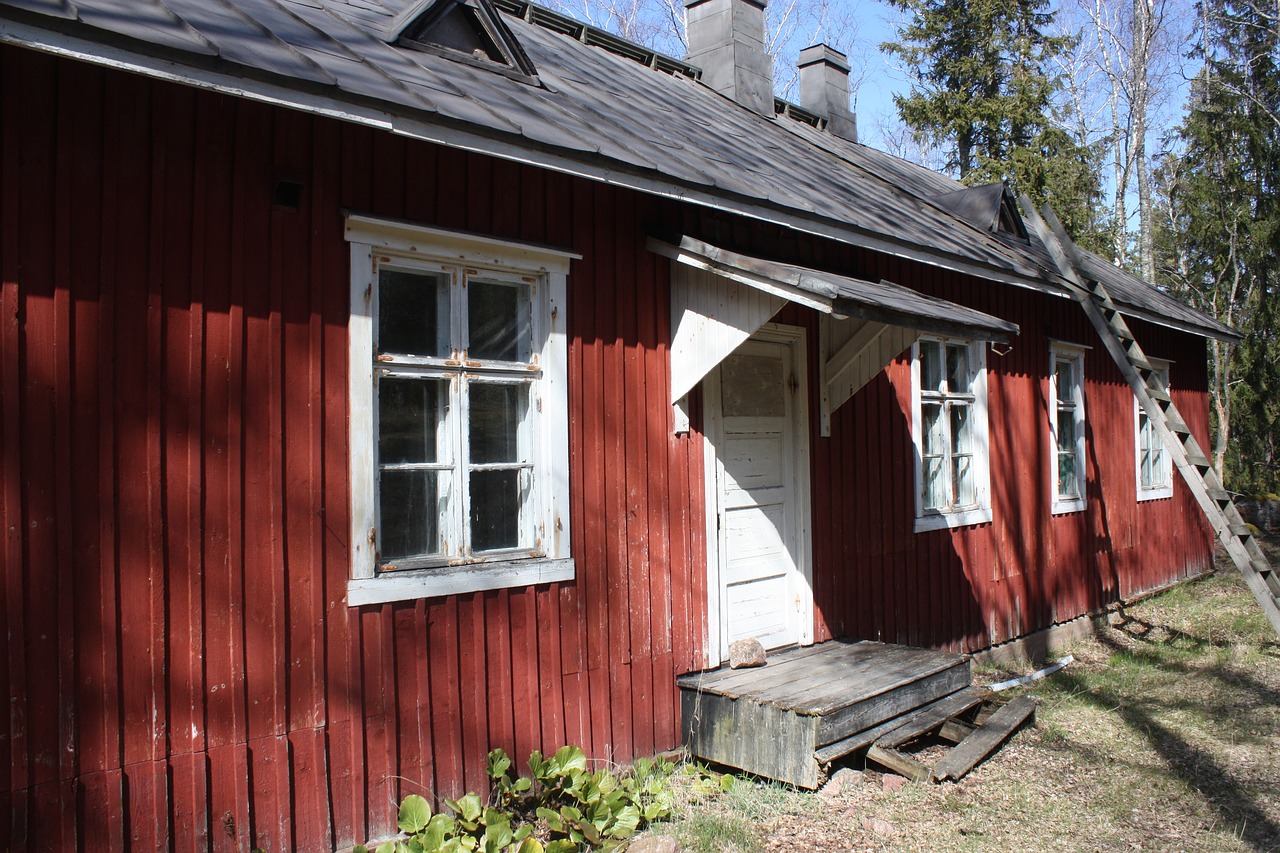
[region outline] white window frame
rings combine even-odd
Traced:
[[[1085,468],[1086,458],[1086,412],[1084,394],[1084,379],[1083,360],[1088,347],[1059,341],[1051,341],[1049,355],[1048,413],[1050,442],[1050,475],[1052,494],[1051,513],[1055,515],[1081,511],[1087,507],[1086,476]],[[1057,367],[1060,361],[1072,364],[1073,384],[1069,406],[1075,411],[1077,424],[1074,452],[1077,461],[1076,468],[1077,496],[1065,496],[1060,493],[1058,485],[1058,417],[1061,406],[1058,396]]]
[[[992,520],[990,493],[986,353],[986,342],[927,335],[917,339],[911,349],[912,415],[912,433],[915,461],[915,509],[914,532],[920,532],[985,523]],[[967,346],[969,351],[970,387],[972,396],[974,485],[976,502],[971,505],[949,509],[926,509],[924,497],[924,462],[921,407],[920,346],[921,341],[938,341],[942,347],[945,373],[945,349],[948,344]],[[944,416],[949,437],[949,417]],[[948,455],[947,469],[949,478],[950,464]]]
[[[1143,486],[1142,479],[1142,449],[1143,433],[1142,424],[1145,414],[1135,395],[1134,400],[1134,440],[1136,497],[1139,502],[1153,500],[1171,498],[1173,494],[1173,472],[1172,459],[1168,447],[1163,447],[1161,468],[1164,484],[1149,488]],[[1171,361],[1147,357],[1148,361],[1158,372],[1166,391],[1170,388],[1169,375]],[[1149,433],[1152,440],[1159,442],[1158,434],[1152,426]]]
[[[351,574],[347,590],[348,605],[355,606],[570,580],[575,576],[570,547],[566,292],[570,260],[581,256],[559,250],[354,214],[346,218],[346,238],[350,245],[349,418],[351,497]],[[530,499],[536,531],[533,547],[516,555],[500,554],[428,568],[380,571],[376,563],[377,483],[374,331],[377,314],[377,273],[381,264],[400,267],[450,266],[505,276],[516,275],[531,281],[531,329],[533,361],[538,365],[530,397],[533,485]]]

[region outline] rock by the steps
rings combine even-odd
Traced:
[[[730,645],[730,665],[732,669],[763,666],[766,662],[766,652],[761,642],[754,638],[733,641]]]

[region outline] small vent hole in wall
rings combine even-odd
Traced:
[[[304,186],[296,181],[280,180],[275,183],[272,195],[272,202],[274,206],[296,211],[300,208]]]

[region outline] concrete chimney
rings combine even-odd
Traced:
[[[764,18],[765,0],[686,0],[686,28],[688,43],[687,61],[701,68],[703,82],[741,104],[765,116],[774,117],[774,100],[771,57],[766,52],[764,42]]]
[[[857,142],[856,118],[850,109],[849,73],[850,67],[844,54],[824,44],[817,44],[800,51],[798,64],[800,83],[800,103],[803,108],[825,119],[827,130],[837,136]]]

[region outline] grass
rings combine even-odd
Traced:
[[[781,785],[742,779],[727,794],[685,797],[675,819],[655,832],[675,836],[688,851],[1012,850],[1047,851],[1105,850],[1280,851],[1280,644],[1238,575],[1231,569],[1113,613],[1111,626],[1092,639],[1053,654],[1073,653],[1077,662],[1023,690],[1041,698],[1035,727],[1023,731],[958,784],[907,784],[899,790],[886,789],[874,767],[838,792],[801,792]],[[1030,665],[1013,669],[975,668],[975,679],[986,684],[1032,670]]]

